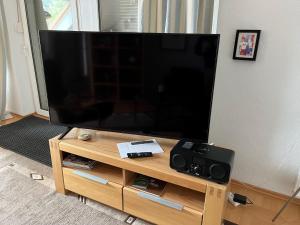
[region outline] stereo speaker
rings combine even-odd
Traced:
[[[215,146],[202,143],[198,141],[187,139],[183,139],[178,142],[174,147],[171,152],[170,159],[170,167],[180,172],[188,174],[210,180],[214,181],[218,183],[226,183],[230,180],[230,176],[234,160],[234,151],[227,149]]]

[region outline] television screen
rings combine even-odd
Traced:
[[[203,34],[168,34],[146,33],[113,33],[91,32],[49,31],[40,31],[40,37],[50,116],[51,123],[74,127],[150,135],[179,139],[185,137],[208,141],[210,115],[218,49],[219,35]]]

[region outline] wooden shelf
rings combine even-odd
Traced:
[[[66,167],[67,168],[75,170],[77,170],[99,177],[106,179],[110,181],[118,184],[123,185],[123,180],[122,169],[106,164],[101,164],[103,163],[99,164],[94,168],[91,170],[78,169]]]
[[[226,190],[227,186],[219,184],[192,176],[177,172],[169,166],[170,156],[170,152],[173,147],[178,141],[178,140],[153,137],[140,135],[126,134],[102,131],[97,131],[96,134],[91,141],[86,142],[78,140],[76,135],[77,133],[77,128],[76,128],[66,136],[63,141],[59,142],[59,148],[63,151],[105,163],[112,165],[117,165],[122,168],[128,170],[158,179],[161,179],[167,182],[171,183],[205,193],[207,185],[213,185],[221,189]],[[165,152],[161,154],[156,154],[150,158],[128,159],[121,159],[117,148],[117,144],[123,142],[145,140],[155,138]]]
[[[144,189],[137,188],[133,186],[132,186],[138,174],[135,174],[129,181],[125,186],[129,188],[135,189],[135,190],[147,192],[153,194],[160,196],[164,193],[164,186],[162,189],[154,188],[149,187],[149,188],[144,190]]]
[[[96,133],[90,141],[82,141],[77,139],[78,129],[73,129],[62,141],[56,138],[50,139],[50,145],[54,179],[57,191],[66,194],[66,189],[103,203],[154,223],[164,225],[180,225],[185,223],[193,225],[199,224],[206,225],[222,225],[223,213],[229,186],[228,184],[219,184],[199,178],[181,173],[171,169],[169,165],[170,159],[170,152],[173,147],[178,141],[176,140],[154,137],[102,131],[96,131]],[[117,146],[118,143],[132,141],[145,140],[155,138],[165,152],[158,154],[154,154],[152,158],[124,159],[120,158]],[[90,171],[84,170],[81,172],[76,172],[72,169],[62,167],[63,152],[71,153],[83,157],[95,160],[101,163],[98,167]],[[166,182],[165,187],[154,191],[150,189],[146,190],[137,189],[131,186],[137,173]]]
[[[204,208],[205,196],[206,195],[202,193],[182,187],[168,183],[167,183],[162,196],[165,199],[167,199],[172,201],[179,202],[185,206],[186,206],[192,209],[203,212]]]
[[[111,206],[120,210],[122,210],[122,191],[123,187],[122,184],[118,184],[111,181],[105,181],[103,177],[98,177],[100,173],[87,173],[85,169],[80,175],[78,172],[78,170],[76,170],[64,167],[62,168],[62,172],[64,179],[64,188],[69,191],[76,193],[107,205]],[[93,174],[95,176],[89,176]],[[110,176],[111,178],[115,176]],[[103,176],[103,174],[100,175]]]
[[[203,212],[194,210],[188,207],[181,208],[182,206],[181,202],[173,202],[169,200],[162,198],[157,198],[147,194],[143,195],[141,191],[137,191],[126,186],[123,190],[123,210],[129,214],[134,215],[155,224],[164,225],[181,225],[185,224],[192,225],[221,225],[221,223],[217,224],[216,223],[202,224]]]
[[[128,188],[134,189],[140,191],[157,195],[165,199],[175,202],[179,202],[183,205],[190,208],[198,211],[203,212],[204,208],[205,196],[205,194],[176,185],[170,183],[166,183],[165,187],[162,189],[156,189],[150,188],[145,190],[133,187],[132,185],[137,175],[136,173],[135,177],[134,175],[125,186]]]

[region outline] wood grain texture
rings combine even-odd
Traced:
[[[28,116],[34,115],[33,116],[47,120],[49,120],[49,117],[42,116],[35,113],[31,114],[28,115],[24,117],[25,116],[21,116],[17,114],[12,113],[11,116],[12,114],[12,118],[4,120],[2,120],[0,121],[0,125],[7,125],[18,121]]]
[[[162,197],[165,199],[173,201],[178,202],[190,208],[198,211],[203,212],[204,208],[205,194],[203,193],[192,190],[176,185],[175,185],[168,183],[165,188]]]
[[[61,150],[112,165],[128,170],[139,173],[159,179],[181,186],[205,193],[206,191],[206,185],[213,184],[218,185],[220,189],[226,190],[226,185],[219,185],[209,181],[178,172],[170,168],[169,163],[169,158],[171,149],[177,142],[177,140],[159,138],[155,138],[164,150],[164,153],[160,154],[154,154],[154,156],[150,158],[128,159],[121,159],[117,147],[117,143],[129,141],[150,139],[154,137],[107,132],[98,131],[91,141],[86,141],[86,142],[78,140],[75,136],[67,136],[64,140],[60,142],[59,146]],[[76,131],[71,131],[75,134],[76,134]]]
[[[286,201],[288,200],[290,196],[285,195],[280,193],[265,189],[258,187],[255,186],[250,184],[238,181],[233,179],[233,180],[230,182],[236,186],[240,186],[250,190],[252,190],[255,192],[260,193],[263,195],[271,197],[277,199],[281,200]],[[295,204],[296,204],[300,206],[300,199],[298,198],[295,199],[291,202]]]
[[[30,114],[32,115],[39,118],[46,120],[47,120],[51,119],[49,117],[40,115],[36,113],[32,113],[34,114]]]
[[[226,201],[227,197],[227,189],[220,189],[219,186],[215,185],[208,185],[207,187],[207,191],[205,197],[205,201],[203,217],[203,221],[202,225],[220,225],[222,220],[223,220],[223,215]]]
[[[231,191],[240,194],[245,195],[251,199],[254,203],[253,205],[249,205],[245,206],[235,207],[230,204],[227,205],[224,215],[225,219],[233,222],[240,225],[300,225],[300,206],[294,203],[290,204],[278,219],[273,224],[272,219],[284,203],[286,199],[281,199],[276,196],[278,195],[271,195],[260,190],[260,188],[255,188],[243,185],[239,182],[231,182]]]
[[[54,178],[56,189],[57,192],[64,194],[66,193],[64,185],[64,182],[62,170],[62,162],[63,158],[62,157],[62,153],[59,149],[59,140],[56,138],[52,138],[54,139],[49,140],[50,150],[52,165],[53,176]]]
[[[184,207],[182,211],[181,211],[164,206],[150,200],[142,198],[138,195],[138,191],[130,188],[125,187],[123,190],[124,206],[124,211],[128,213],[156,224],[163,225],[181,225],[185,224],[194,225],[200,225],[202,220],[202,212],[194,210],[187,207]]]
[[[204,196],[207,190],[207,186],[212,186],[219,190],[220,194],[227,191],[227,185],[217,184],[203,179],[180,173],[170,168],[169,163],[170,151],[177,142],[177,140],[159,138],[155,138],[163,149],[165,153],[157,154],[150,158],[126,159],[121,159],[117,147],[117,143],[132,141],[151,139],[153,137],[101,131],[97,131],[90,141],[83,141],[76,139],[80,130],[75,128],[62,140],[58,144],[61,151],[67,152],[84,157],[122,169],[122,184],[129,184],[136,172],[137,173],[162,180],[168,183],[164,190],[159,194],[167,200],[184,205],[185,209],[184,213],[179,215],[177,210],[165,206],[157,205],[158,203],[153,202],[146,199],[142,199],[145,203],[144,208],[151,208],[158,213],[162,210],[173,214],[165,214],[168,215],[178,214],[176,221],[190,221],[200,223],[202,220],[202,210],[213,211],[216,216],[214,219],[207,219],[208,222],[205,225],[220,225],[222,221],[222,215],[225,198],[215,197],[213,205]],[[87,190],[79,185],[85,186],[86,179],[81,177],[75,179],[74,174],[67,174],[64,167],[64,176],[65,188],[74,192],[78,193],[109,205],[117,205],[114,203],[110,203],[105,197],[96,196],[100,194],[93,192],[93,194],[89,193],[93,189]],[[130,213],[148,220],[153,217],[152,222],[162,224],[170,224],[167,218],[165,222],[156,219],[153,214],[150,213],[148,218],[143,215],[138,215],[143,211],[135,213],[132,210]],[[123,207],[125,207],[125,193],[123,190]],[[130,188],[130,192],[138,193],[138,190]],[[134,194],[135,200],[142,198]],[[104,178],[103,173],[94,171]],[[90,185],[95,181],[89,181]],[[220,213],[215,211],[220,209]],[[169,216],[173,222],[172,216]],[[212,208],[216,205],[216,209]],[[128,210],[132,209],[129,206]],[[210,214],[213,215],[211,211]]]
[[[77,169],[76,170],[93,175],[94,175],[107,180],[118,184],[123,185],[123,178],[122,169],[105,164],[98,164],[96,167],[91,170]]]
[[[164,187],[158,188],[152,188],[150,185],[147,189],[147,192],[150,193],[160,196],[163,194],[165,188]],[[138,175],[139,174],[133,173],[132,178],[127,181],[125,186],[129,187],[133,189],[135,189],[139,191],[140,191],[142,190],[133,186],[135,180]]]
[[[16,114],[12,114],[12,118],[4,120],[2,120],[0,121],[0,125],[6,125],[16,122],[21,119],[25,117]]]
[[[134,178],[135,180],[136,174],[137,173],[123,169],[123,184],[124,186],[132,184],[133,180]]]
[[[108,184],[101,184],[97,182],[87,179],[73,173],[74,169],[67,168],[63,168],[64,182],[66,189],[79,194],[87,197],[94,200],[121,210],[123,209],[122,200],[122,185],[109,181]]]

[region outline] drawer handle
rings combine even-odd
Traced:
[[[143,198],[147,199],[160,204],[168,207],[171,208],[181,211],[183,209],[183,205],[179,204],[178,203],[163,199],[158,196],[152,195],[154,194],[150,194],[143,192],[139,192],[138,195]]]
[[[97,176],[82,172],[83,171],[76,170],[72,172],[77,175],[93,181],[100,183],[105,185],[108,184],[108,180],[102,178]]]

